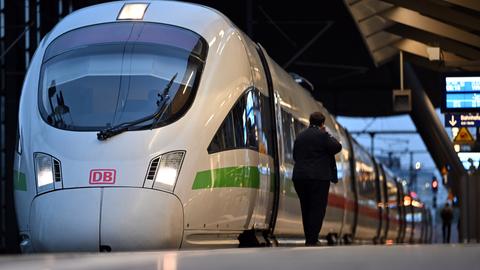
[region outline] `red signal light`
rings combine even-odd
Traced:
[[[431,185],[432,186],[432,190],[434,193],[438,192],[438,184],[439,186],[438,181],[435,177],[434,179],[433,177]]]

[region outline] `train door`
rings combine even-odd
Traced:
[[[299,200],[293,184],[292,177],[294,164],[293,157],[293,146],[295,138],[295,128],[294,128],[296,120],[292,113],[286,111],[286,108],[282,107],[277,116],[279,120],[279,131],[282,136],[279,136],[280,150],[280,178],[279,187],[280,191],[278,208],[277,225],[275,229],[275,234],[279,235],[283,238],[292,238],[303,237],[303,232],[301,210]]]
[[[346,157],[344,173],[345,172],[344,178],[345,198],[344,208],[346,209],[343,223],[342,230],[343,239],[345,243],[352,243],[355,237],[356,233],[356,229],[358,218],[358,196],[356,178],[356,166],[354,148],[354,143],[352,138],[348,131],[344,129],[344,141],[342,141],[342,145],[344,149]]]
[[[263,94],[262,91],[259,91],[258,108],[256,112],[256,116],[258,125],[259,157],[259,162],[258,166],[260,178],[260,184],[255,202],[252,220],[254,229],[259,230],[268,229],[270,219],[272,214],[273,196],[272,188],[273,184],[274,166],[274,157],[273,155],[271,130],[270,111],[268,108],[269,101],[269,97]],[[258,83],[254,86],[257,87]]]
[[[383,166],[381,164],[381,168],[384,180],[382,184],[382,188],[383,192],[382,196],[383,204],[382,202],[383,214],[383,232],[381,236],[382,237],[384,242],[382,243],[385,243],[388,238],[388,234],[391,227],[394,227],[389,223],[393,222],[390,218],[391,211],[390,211],[388,199],[388,187],[387,183],[389,179],[388,178]]]
[[[377,178],[376,176],[377,202],[377,206],[379,214],[378,233],[377,231],[376,243],[384,243],[387,231],[388,219],[388,213],[386,205],[385,195],[386,191],[386,180],[385,173],[381,165],[374,160],[375,165],[376,163]]]
[[[335,120],[323,107],[320,111],[326,116],[325,125],[328,132],[342,144],[342,151],[335,155],[335,159],[337,170],[338,183],[330,185],[327,209],[320,234],[327,237],[327,240],[332,244],[336,242],[336,240],[341,234],[343,230],[344,220],[348,209],[347,192],[348,186],[346,186],[346,181],[350,174],[348,161],[349,149],[346,135],[344,134]],[[346,227],[347,232],[352,229]]]
[[[270,106],[272,114],[271,120],[273,124],[272,133],[275,141],[272,145],[276,147],[275,162],[274,184],[272,188],[274,195],[274,200],[270,225],[271,232],[283,244],[285,240],[303,238],[303,230],[299,200],[291,180],[293,165],[292,149],[295,136],[295,123],[296,119],[288,107],[291,101],[289,97],[279,95],[295,88],[296,86],[281,83],[270,80],[269,85],[269,96],[274,98],[270,100]],[[277,76],[282,77],[286,75],[281,70],[277,70],[274,62],[269,59],[260,47],[258,51],[262,59],[264,65],[264,69],[272,78]]]
[[[388,243],[392,243],[399,240],[401,225],[400,212],[398,204],[398,188],[396,182],[391,173],[386,174],[386,186],[387,204],[387,208],[389,212],[388,217],[388,231],[386,239]]]
[[[262,128],[260,130],[260,136],[261,144],[264,148],[260,152],[260,169],[267,171],[264,175],[269,178],[263,181],[269,185],[262,186],[259,192],[259,199],[255,209],[255,224],[257,228],[268,229],[269,235],[273,237],[273,232],[276,224],[278,209],[280,172],[279,167],[279,149],[277,123],[277,117],[278,105],[277,100],[273,86],[272,78],[265,51],[259,44],[255,46],[247,41],[252,69],[255,87],[258,89],[261,95],[260,104],[260,108]]]
[[[403,186],[401,180],[399,180],[398,182],[397,180],[398,198],[398,205],[400,220],[400,226],[398,238],[398,243],[404,243],[405,241],[406,229],[407,225],[406,220],[406,209],[404,203],[404,197]]]
[[[412,199],[412,218],[414,230],[413,231],[412,242],[415,243],[422,243],[423,235],[423,225],[424,221],[423,206],[419,201]]]
[[[376,172],[374,163],[368,152],[363,149],[360,145],[355,144],[355,161],[356,177],[358,196],[358,217],[356,227],[356,233],[355,238],[360,241],[369,242],[374,241],[378,232],[379,221],[377,201],[376,184]]]
[[[420,243],[426,243],[427,227],[426,225],[427,223],[426,209],[424,208],[422,208],[421,211],[422,219],[421,226],[421,230]]]
[[[432,215],[430,210],[428,211],[429,217],[429,225],[428,223],[429,228],[428,243],[433,243],[433,239],[434,235],[433,235],[435,231],[434,230],[434,216]]]

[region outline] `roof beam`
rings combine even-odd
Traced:
[[[443,0],[449,3],[467,8],[480,12],[480,1],[474,0]]]
[[[360,22],[358,22],[358,26],[361,32],[365,38],[367,38],[379,32],[384,30],[386,28],[391,26],[395,23],[394,22],[390,20],[386,20],[386,19],[379,16],[372,16],[367,19]]]
[[[371,51],[374,52],[383,48],[391,44],[392,43],[397,41],[401,39],[402,37],[398,35],[393,34],[389,32],[383,31],[377,33],[366,38],[366,42]]]
[[[431,18],[422,15],[417,12],[407,9],[400,7],[396,7],[382,13],[381,16],[392,21],[419,29],[441,36],[462,42],[480,48],[480,37],[474,34],[468,32]]]
[[[404,59],[410,63],[415,64],[413,65],[417,66],[437,72],[441,72],[443,73],[448,72],[452,72],[452,70],[456,70],[449,67],[447,67],[443,65],[440,65],[423,57],[418,56],[411,54],[407,54]]]
[[[446,63],[445,62],[446,66],[453,67],[459,67],[468,70],[476,70],[476,71],[480,70],[480,60],[476,60],[472,61],[451,61]]]
[[[384,11],[390,8],[392,8],[392,5],[378,0],[362,0],[358,2],[349,6],[351,12],[353,16],[357,22],[360,22],[378,14],[379,13]]]
[[[390,60],[395,56],[398,55],[398,50],[396,47],[392,46],[387,46],[383,48],[372,53],[372,55],[374,59],[378,66],[384,64]]]
[[[476,31],[480,31],[480,19],[444,6],[441,6],[431,2],[422,1],[414,0],[381,0],[383,1],[415,11],[433,18],[436,18],[448,23],[456,25],[472,30]]]
[[[394,46],[400,50],[426,58],[428,58],[427,49],[429,46],[423,43],[414,40],[408,39],[402,39],[394,44],[393,46]],[[443,59],[445,62],[450,61],[465,61],[466,59],[458,56],[454,54],[447,52],[442,52],[443,54]]]
[[[395,25],[385,30],[388,32],[409,39],[417,40],[417,41],[434,46],[439,46],[443,50],[449,51],[469,59],[480,59],[480,51],[473,48],[462,43],[449,39],[441,37],[437,35],[414,28],[401,24],[395,24]]]
[[[393,45],[398,49],[418,56],[423,57],[428,59],[427,49],[428,45],[414,40],[408,39],[404,39],[397,42]],[[442,55],[445,66],[460,67],[466,70],[476,71],[480,70],[480,66],[477,66],[475,62],[468,61],[467,59],[458,56],[449,52],[443,51]]]

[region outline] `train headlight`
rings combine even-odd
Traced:
[[[20,127],[17,131],[17,135],[16,148],[17,153],[20,155],[22,154],[22,137],[21,130]]]
[[[46,192],[54,189],[54,179],[53,162],[53,158],[49,155],[41,153],[35,153],[34,156],[35,163],[36,179],[37,189],[38,193]]]
[[[145,181],[144,187],[152,188],[173,192],[183,161],[185,155],[185,151],[173,151],[161,155],[150,162],[149,172]]]

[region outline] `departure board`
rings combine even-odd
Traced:
[[[443,80],[444,90],[444,109],[447,111],[476,111],[480,110],[480,74],[477,76],[444,76]]]

